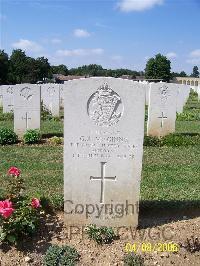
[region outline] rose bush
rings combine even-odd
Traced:
[[[10,200],[6,200],[4,201],[0,201],[0,214],[5,218],[9,218],[12,214],[14,210],[12,207],[12,202],[8,201]]]
[[[11,167],[8,172],[8,174],[14,176],[19,177],[21,172],[17,167]]]
[[[5,242],[16,243],[20,239],[28,235],[35,233],[40,220],[43,213],[40,201],[38,198],[30,198],[24,195],[24,181],[21,176],[21,171],[16,167],[11,167],[8,172],[9,177],[8,194],[6,199],[0,202],[0,243]]]
[[[33,208],[37,208],[41,207],[40,202],[37,198],[33,198],[31,202],[31,205]]]

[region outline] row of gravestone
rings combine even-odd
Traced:
[[[23,92],[24,98],[28,97],[29,92],[31,89],[36,91],[35,92],[40,95],[40,88],[41,90],[41,98],[44,105],[52,114],[54,116],[59,116],[59,106],[63,107],[63,86],[58,84],[45,84],[41,85],[31,84],[22,84],[18,85],[4,85],[0,86],[0,106],[3,106],[3,112],[5,113],[9,112],[14,111],[14,101],[15,95],[14,95],[16,90],[20,90],[23,86]]]
[[[51,113],[53,117],[59,116],[60,107],[63,107],[63,89],[62,85],[54,84],[46,84],[42,85],[30,84],[22,84],[18,85],[6,85],[0,86],[0,104],[3,108],[3,113],[14,112],[14,131],[21,137],[27,129],[40,129],[41,103],[42,102],[43,107]]]
[[[138,222],[140,184],[142,165],[144,130],[145,105],[148,105],[148,121],[147,125],[148,135],[162,136],[175,131],[176,112],[181,112],[190,92],[190,86],[164,83],[156,83],[146,84],[122,79],[104,78],[88,78],[69,81],[62,86],[64,97],[64,196],[65,202],[64,206],[67,225],[77,225],[94,224],[108,226],[137,226]],[[41,95],[40,97],[41,86],[23,84],[14,86],[14,120],[15,128],[21,135],[23,122],[23,130],[32,127],[39,128]],[[54,85],[43,85],[49,87],[61,88]],[[3,102],[6,101],[3,93]],[[50,99],[54,100],[53,94]],[[33,111],[34,116],[30,117]]]
[[[51,112],[53,116],[59,116],[60,106],[64,107],[64,101],[63,90],[68,87],[69,82],[63,85],[53,84],[35,85],[29,84],[11,85],[13,86],[6,85],[0,86],[0,96],[2,99],[4,113],[14,111],[14,130],[20,137],[28,129],[40,129],[40,125],[41,99],[45,108]],[[145,93],[145,103],[148,107],[147,135],[160,137],[166,135],[175,131],[176,112],[181,113],[189,95],[190,87],[186,85],[158,83],[136,82],[131,82],[133,89],[137,88],[139,86]],[[81,82],[82,85],[83,78],[79,81],[75,79],[74,83]],[[90,78],[91,82],[94,82],[98,79]],[[78,97],[73,100],[78,100],[79,96]],[[98,114],[95,112],[94,117]]]

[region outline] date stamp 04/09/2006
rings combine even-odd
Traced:
[[[125,252],[136,252],[134,253],[141,252],[174,252],[178,252],[180,248],[178,244],[172,242],[166,243],[152,243],[148,242],[138,243],[131,243],[127,242],[125,246]]]

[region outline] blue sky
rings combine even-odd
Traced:
[[[127,68],[135,70],[144,70],[147,59],[158,53],[166,55],[172,61],[172,71],[179,71],[184,70],[190,74],[194,65],[200,66],[200,0],[87,0],[57,0],[52,1],[46,0],[41,1],[33,0],[1,0],[0,18],[1,30],[1,48],[10,54],[13,48],[20,48],[26,51],[27,55],[35,57],[44,56],[48,58],[51,64],[66,64],[69,68],[92,63],[100,64],[106,68]]]

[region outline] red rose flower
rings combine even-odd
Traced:
[[[34,208],[38,208],[41,207],[40,200],[36,198],[33,198],[31,202],[31,206]]]
[[[20,169],[19,169],[16,167],[11,167],[8,172],[8,174],[14,176],[19,177],[21,173]]]
[[[12,202],[8,201],[10,200],[6,200],[4,201],[0,201],[0,214],[5,218],[9,218],[12,214],[14,211],[14,209],[12,207]]]

